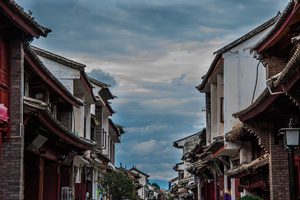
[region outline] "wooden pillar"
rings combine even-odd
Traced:
[[[43,195],[44,179],[44,157],[43,159],[40,155],[39,162],[39,187],[38,198],[39,200],[43,200]]]

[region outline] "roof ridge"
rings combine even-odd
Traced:
[[[261,32],[274,24],[280,16],[281,15],[279,11],[276,16],[270,19],[264,23],[253,29],[241,37],[232,42],[225,46],[213,53],[214,54],[221,54],[233,48],[238,45],[247,40],[253,36]]]
[[[51,60],[53,60],[61,64],[66,65],[72,68],[77,69],[83,72],[86,65],[72,60],[56,54],[37,47],[31,45],[31,47],[36,54],[43,57],[47,58]]]

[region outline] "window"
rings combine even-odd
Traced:
[[[220,102],[220,122],[222,122],[223,124],[224,120],[224,97],[221,97]]]
[[[104,129],[102,129],[102,148],[105,149],[106,149],[106,131],[105,133]]]

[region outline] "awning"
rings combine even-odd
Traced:
[[[80,165],[84,164],[88,164],[90,163],[81,156],[75,156],[74,161],[73,161],[75,166],[79,167]]]
[[[103,169],[107,169],[108,167],[106,163],[105,163],[101,160],[97,158],[96,158],[93,160],[96,165],[100,168]]]

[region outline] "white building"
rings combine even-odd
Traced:
[[[97,191],[100,187],[97,182],[99,177],[106,172],[107,169],[115,169],[114,165],[115,157],[115,143],[121,143],[121,136],[124,132],[122,127],[113,123],[109,117],[115,113],[109,104],[108,100],[116,98],[111,93],[109,89],[109,85],[88,77],[85,72],[85,65],[35,47],[32,47],[35,52],[39,57],[42,62],[47,68],[61,83],[66,89],[80,101],[84,104],[78,107],[73,106],[73,113],[67,118],[70,122],[71,126],[67,128],[80,137],[98,142],[96,146],[93,150],[85,152],[83,156],[76,156],[74,160],[75,182],[76,186],[75,195],[82,197],[88,194],[88,198],[98,199]],[[56,109],[65,109],[53,107],[54,113]]]
[[[225,140],[225,136],[232,131],[237,130],[242,127],[239,120],[234,118],[232,114],[245,108],[252,103],[265,88],[266,78],[266,73],[265,68],[261,62],[255,58],[256,55],[251,54],[250,49],[252,45],[254,45],[265,36],[274,24],[278,16],[277,16],[251,31],[245,35],[215,52],[216,55],[201,84],[197,88],[201,93],[205,93],[206,97],[206,140],[208,148],[211,154],[211,159],[217,159],[222,156],[226,156],[230,157],[229,163],[233,166],[236,159],[239,159],[241,163],[251,161],[251,143],[242,144],[238,143],[230,143]],[[234,178],[231,182],[231,198],[235,200],[235,194],[236,190]],[[224,174],[224,191],[228,190],[229,186],[227,184],[228,177]],[[228,168],[224,165],[224,172]]]
[[[148,186],[147,188],[148,180],[148,179],[150,176],[143,172],[138,169],[134,166],[134,167],[129,170],[133,172],[134,172],[140,175],[142,177],[140,178],[139,179],[139,183],[143,186],[138,190],[138,194],[139,198],[145,199],[144,200],[148,198],[147,196],[148,192]]]

